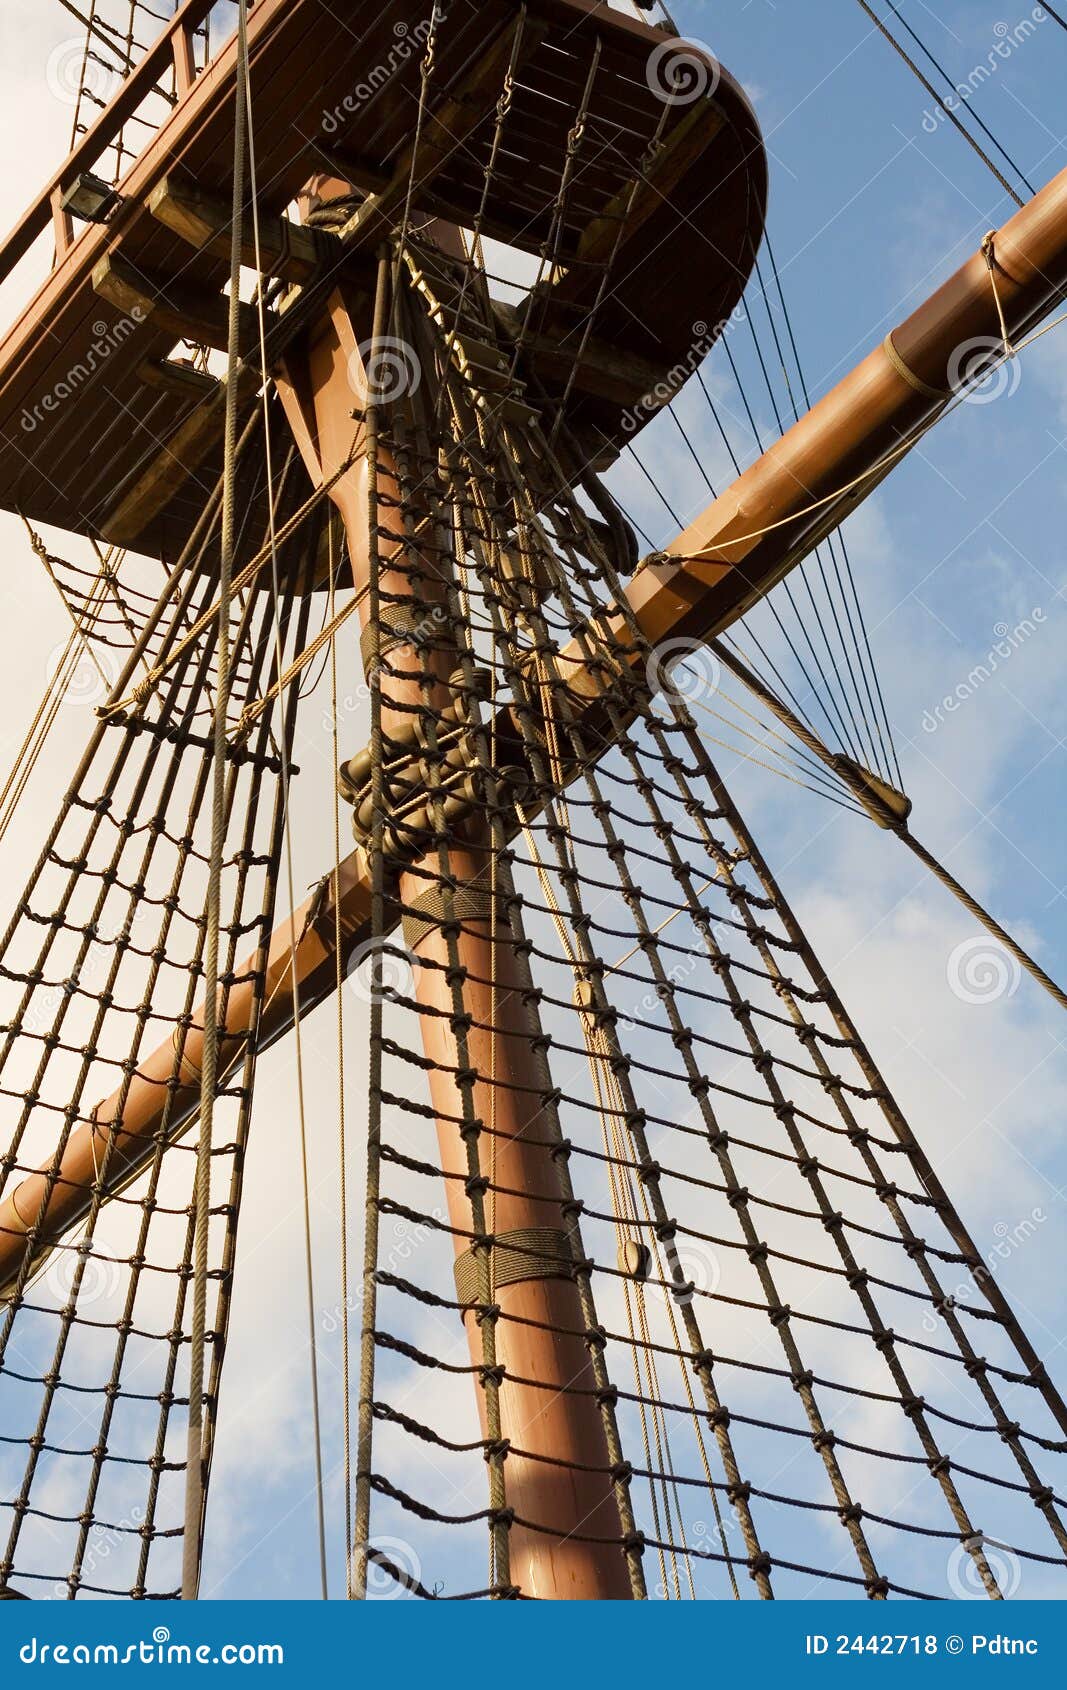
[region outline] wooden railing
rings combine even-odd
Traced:
[[[191,88],[196,74],[193,36],[217,4],[217,0],[187,0],[127,77],[101,115],[68,156],[58,172],[35,199],[0,249],[0,284],[5,280],[51,223],[55,231],[57,258],[61,258],[73,240],[72,220],[62,207],[63,196],[80,175],[91,171],[117,139],[126,123],[165,75],[173,68],[179,99]]]

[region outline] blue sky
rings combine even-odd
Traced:
[[[1067,980],[1067,919],[1062,848],[1067,710],[1061,656],[1067,619],[1067,327],[1025,353],[1008,390],[987,404],[963,405],[927,438],[849,524],[850,551],[919,835],[1058,978]],[[1027,978],[986,1002],[963,1002],[949,987],[949,959],[978,929],[892,838],[726,754],[721,766],[821,955],[983,1250],[994,1250],[1030,1219],[1023,1243],[1003,1251],[998,1271],[1060,1383],[1067,1386],[1067,1300],[1059,1267],[1067,1231],[1064,1016]],[[771,186],[769,228],[813,399],[828,389],[1011,214],[1012,203],[851,0],[675,0],[678,30],[708,46],[750,91],[769,147]],[[292,1155],[291,1052],[266,1058],[242,1259],[255,1265],[238,1288],[230,1369],[233,1413],[220,1435],[206,1585],[211,1595],[314,1594],[317,1587],[307,1448],[305,1330],[296,1217],[278,1213],[274,1180]],[[1000,0],[900,1],[902,10],[957,80],[996,61],[995,73],[975,77],[973,106],[1037,187],[1067,163],[1062,117],[1067,35],[1048,17],[1005,59],[995,45],[1042,9]],[[70,112],[47,102],[46,52],[70,27],[42,17],[41,0],[18,0],[0,26],[1,85],[19,52],[18,86],[0,116],[0,149],[12,160],[21,124],[38,124],[43,155],[61,156]],[[3,533],[20,565],[0,586],[8,626],[20,622],[18,649],[4,649],[13,699],[37,696],[42,668],[65,630],[46,589],[26,575],[21,530],[4,520]],[[295,845],[300,886],[329,866],[328,767],[308,709],[296,760],[312,772]],[[705,504],[707,494],[664,419],[643,438],[642,452],[687,520]],[[15,873],[32,855],[69,756],[69,739],[43,763],[9,860]],[[335,1225],[336,1192],[329,1132],[312,1146],[316,1227]],[[950,713],[941,707],[1011,628],[1031,631]],[[623,494],[658,544],[675,526],[634,476]],[[306,1063],[313,1074],[334,1060],[328,1012],[308,1023]],[[336,1261],[324,1244],[318,1300],[327,1322],[337,1302]],[[326,1343],[327,1432],[337,1456],[336,1350]],[[33,186],[21,171],[4,182],[4,209],[13,217]],[[718,449],[697,407],[690,409],[694,438],[712,464]],[[363,1005],[345,1000],[351,1052],[358,1051]],[[708,377],[728,395],[721,354],[712,355]],[[326,1111],[332,1088],[314,1077],[309,1096]],[[337,1541],[337,1472],[330,1488],[332,1538]],[[774,417],[757,404],[759,428],[771,439]],[[7,737],[13,751],[23,726],[16,710]],[[350,1078],[357,1097],[362,1073],[353,1053]]]

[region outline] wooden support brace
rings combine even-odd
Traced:
[[[223,294],[215,294],[167,279],[145,275],[118,254],[108,252],[93,271],[93,288],[96,293],[136,322],[173,335],[174,339],[223,351],[228,349],[229,303]],[[241,345],[250,348],[258,341],[258,319],[253,306],[242,304],[240,311]]]
[[[635,182],[627,183],[614,197],[602,214],[589,223],[579,242],[578,255],[584,264],[596,265],[609,258],[619,237],[619,222],[626,221],[626,242],[631,242],[651,215],[659,209],[694,161],[705,154],[710,138],[723,127],[725,119],[718,107],[701,99],[691,107],[650,157]]]
[[[328,232],[305,227],[279,215],[259,217],[259,254],[250,218],[246,219],[241,263],[250,268],[257,268],[257,256],[264,274],[280,276],[289,283],[304,284],[329,265],[339,262],[343,253],[340,241]],[[228,258],[231,244],[231,208],[221,197],[211,193],[192,181],[173,174],[166,177],[152,192],[147,203],[151,215],[196,249]]]

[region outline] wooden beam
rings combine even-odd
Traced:
[[[251,218],[246,218],[241,263],[254,270],[259,262],[265,275],[278,275],[290,283],[305,284],[324,268],[339,261],[344,254],[340,241],[329,232],[304,227],[283,216],[260,216],[258,254]],[[205,190],[196,183],[171,174],[155,187],[147,201],[150,214],[197,250],[228,258],[231,250],[231,208],[223,198]]]
[[[650,412],[660,404],[666,404],[671,396],[664,386],[665,373],[662,366],[628,352],[620,352],[612,344],[591,335],[583,340],[583,330],[575,331],[571,343],[523,329],[523,317],[515,307],[494,301],[495,312],[508,338],[521,342],[524,359],[551,384],[566,382],[574,371],[573,384],[577,391],[623,405],[634,405],[645,399]],[[662,401],[647,398],[661,389],[665,390]]]
[[[184,283],[144,274],[116,252],[108,252],[93,270],[92,285],[96,293],[136,322],[170,334],[174,339],[226,352],[229,342],[229,301],[223,294],[212,294]],[[240,308],[240,341],[243,348],[253,348],[258,340],[258,317],[252,305],[242,304]]]
[[[202,24],[217,0],[186,0],[122,85],[114,98],[25,213],[0,249],[0,282],[4,281],[50,222],[53,195],[60,194],[81,173],[91,171],[154,86],[164,77],[175,60],[181,40]]]

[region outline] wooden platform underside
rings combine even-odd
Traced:
[[[724,71],[712,96],[665,110],[646,73],[659,33],[589,0],[530,0],[511,106],[486,204],[485,232],[536,255],[548,238],[571,128],[597,54],[587,126],[557,248],[567,265],[537,316],[537,378],[549,395],[563,391],[610,253],[612,274],[593,323],[588,366],[574,382],[569,419],[617,441],[635,431],[655,409],[641,405],[653,374],[692,370],[739,299],[761,234],[766,188],[763,147],[749,104]],[[43,522],[172,558],[185,540],[220,469],[220,393],[213,380],[173,364],[181,337],[219,345],[225,316],[228,232],[211,232],[213,208],[227,205],[231,194],[235,52],[232,42],[215,56],[120,185],[122,204],[107,225],[79,224],[76,239],[0,347],[0,506]],[[426,9],[404,0],[257,0],[249,25],[258,176],[266,258],[288,281],[310,289],[370,252],[402,214],[418,100],[421,46],[401,54]],[[440,35],[416,172],[421,210],[470,226],[477,215],[519,8],[508,0],[455,7]],[[279,223],[303,186],[319,171],[341,175],[375,197],[344,247]],[[628,216],[616,249],[622,207]]]

